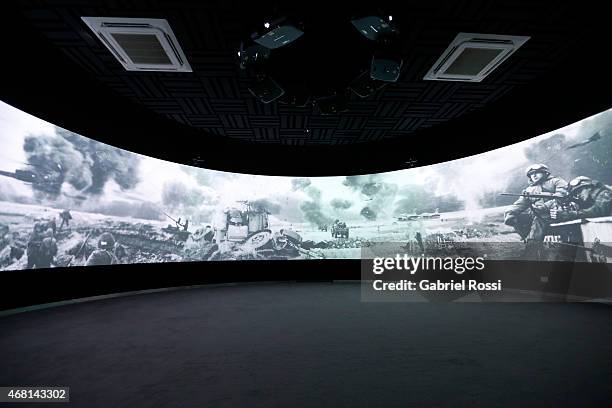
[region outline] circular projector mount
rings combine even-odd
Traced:
[[[355,27],[351,30],[345,20],[317,21],[316,26],[306,32],[304,22],[293,22],[286,18],[282,18],[262,24],[264,31],[253,33],[248,41],[241,43],[238,53],[240,67],[249,82],[248,91],[262,103],[276,102],[297,107],[310,107],[322,115],[329,115],[347,111],[349,99],[353,95],[359,98],[368,98],[388,84],[397,81],[401,72],[402,61],[398,38],[399,30],[390,16],[386,17],[370,16],[349,21]],[[355,30],[368,40],[364,44],[356,42]]]

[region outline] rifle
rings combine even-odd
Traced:
[[[84,241],[75,254],[74,254],[66,265],[66,267],[70,266],[71,262],[77,257],[78,257],[80,253],[85,246],[85,245],[92,234],[94,230],[95,229],[91,229]]]
[[[177,220],[176,220],[172,217],[166,213],[162,211],[163,214],[165,215],[174,222],[177,223]]]
[[[538,193],[529,193],[524,193],[517,194],[511,193],[499,193],[499,195],[505,196],[522,197],[536,199],[545,199],[549,200],[554,199],[560,202],[569,202],[571,198],[569,195],[564,195],[553,193],[544,193],[546,192]]]
[[[523,197],[529,199],[537,199],[552,200],[556,200],[562,210],[575,210],[574,206],[572,202],[572,197],[569,195],[564,195],[556,193],[548,193],[544,192],[538,193],[531,193],[525,192],[520,194],[508,193],[500,193],[498,194],[504,196]],[[530,207],[536,212],[532,202],[530,200],[529,203]]]
[[[165,215],[174,222],[175,222],[176,225],[182,227],[185,225],[178,222],[178,221],[166,213],[162,211],[163,214]]]

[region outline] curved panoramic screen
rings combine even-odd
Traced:
[[[482,255],[492,259],[534,259],[612,262],[612,206],[612,110],[524,142],[476,156],[425,167],[371,175],[308,178],[246,175],[207,170],[163,161],[108,146],[38,119],[0,102],[0,270],[88,265],[222,260],[362,258],[390,248],[421,256],[428,254]],[[445,149],[443,141],[432,141],[431,149]]]

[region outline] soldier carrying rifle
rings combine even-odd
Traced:
[[[580,175],[569,182],[569,197],[576,206],[569,208],[552,208],[550,211],[551,218],[559,222],[576,219],[602,217],[612,215],[612,189],[600,182]]]
[[[563,207],[569,205],[568,194],[568,183],[561,178],[552,176],[547,166],[543,164],[534,164],[527,168],[526,174],[530,182],[521,194],[511,194],[503,193],[503,195],[510,195],[519,197],[505,214],[504,221],[506,225],[512,226],[515,230],[528,245],[542,243],[549,225],[552,221],[551,216],[551,209]]]
[[[98,244],[98,249],[93,251],[88,258],[86,262],[86,266],[105,265],[110,265],[119,263],[115,255],[114,251],[116,242],[114,236],[109,232],[105,232],[99,237]]]

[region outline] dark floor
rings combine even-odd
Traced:
[[[308,407],[507,406],[607,406],[612,393],[612,306],[599,304],[524,303],[361,303],[359,284],[290,283],[211,287],[114,298],[0,317],[0,385],[71,386],[71,406],[88,407],[225,407]]]

